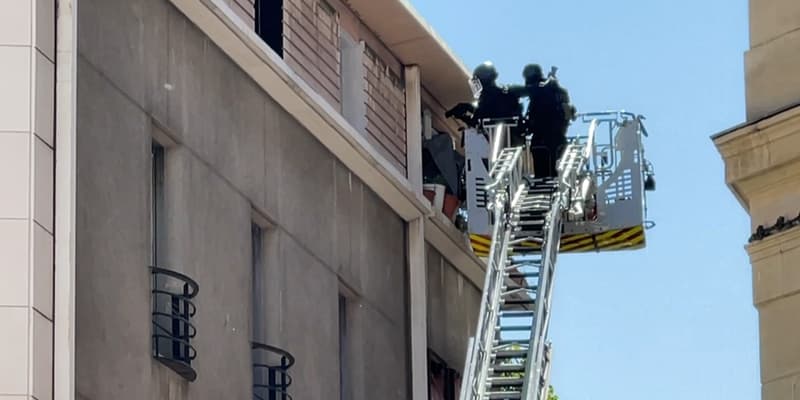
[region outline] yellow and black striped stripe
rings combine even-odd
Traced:
[[[575,253],[595,251],[608,251],[631,250],[643,248],[645,245],[645,240],[644,227],[640,225],[627,228],[611,230],[594,234],[581,234],[565,235],[561,237],[560,252],[565,253]],[[487,257],[492,240],[487,236],[473,234],[469,236],[474,253],[480,257]],[[541,248],[539,244],[531,241],[518,244],[514,249],[519,250],[528,250]]]

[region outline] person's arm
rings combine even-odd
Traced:
[[[526,86],[522,85],[511,85],[507,86],[506,91],[510,94],[518,98],[527,97],[529,96]]]
[[[572,104],[567,90],[562,87],[560,87],[561,94],[562,98],[562,103],[564,110],[566,118],[571,121],[574,121],[576,118],[577,111],[575,106]]]
[[[476,108],[474,104],[468,103],[459,103],[445,113],[445,117],[448,118],[453,117],[460,120],[466,124],[471,127],[474,126],[474,115]]]

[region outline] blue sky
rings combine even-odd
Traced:
[[[743,53],[748,47],[747,0],[683,0],[661,1],[608,0],[494,0],[411,0],[414,5],[470,68],[487,59],[497,64],[502,83],[519,82],[523,65],[530,62],[559,66],[559,77],[580,111],[623,109],[648,116],[646,150],[656,169],[658,191],[649,196],[649,216],[658,223],[649,233],[647,250],[612,254],[564,255],[559,260],[551,336],[554,346],[553,382],[562,400],[658,400],[662,399],[751,400],[759,397],[757,313],[752,305],[751,273],[744,246],[749,233],[748,217],[725,186],[723,164],[708,136],[744,121]]]

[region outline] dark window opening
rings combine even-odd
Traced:
[[[199,289],[197,283],[187,276],[165,267],[166,243],[165,170],[166,149],[153,140],[151,148],[151,180],[150,185],[151,225],[152,325],[153,357],[189,381],[194,381],[197,375],[191,363],[196,357],[196,350],[191,343],[196,334],[196,329],[192,322],[196,310],[193,300]]]
[[[265,316],[263,293],[264,293],[264,287],[263,252],[263,229],[258,225],[252,222],[251,226],[252,276],[252,326],[253,330],[252,335],[253,339],[258,342],[266,343],[263,323]]]
[[[428,371],[429,377],[429,400],[456,400],[459,395],[461,385],[459,373],[455,370],[451,368],[439,357],[431,351],[429,351],[429,367]]]
[[[163,257],[164,221],[164,210],[165,148],[153,140],[151,147],[151,208],[151,264],[156,267],[163,261]]]
[[[339,295],[338,303],[339,315],[339,369],[340,391],[340,400],[349,399],[349,385],[348,378],[349,374],[348,351],[348,347],[347,343],[348,337],[347,310],[348,302],[346,297],[342,295]]]
[[[256,0],[255,5],[255,28],[256,32],[268,46],[274,50],[280,57],[283,57],[283,0]]]

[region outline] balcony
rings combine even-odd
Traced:
[[[253,371],[253,400],[292,400],[292,396],[289,393],[289,387],[292,383],[292,378],[289,374],[289,369],[294,365],[295,361],[294,357],[289,353],[281,349],[271,346],[259,343],[253,342],[252,347]]]
[[[199,286],[195,281],[184,275],[174,271],[157,267],[151,267],[152,281],[152,291],[153,357],[157,360],[189,381],[195,381],[197,374],[191,364],[197,355],[196,349],[192,346],[191,341],[196,335],[197,331],[191,320],[196,313],[196,307],[192,301],[199,291]]]

